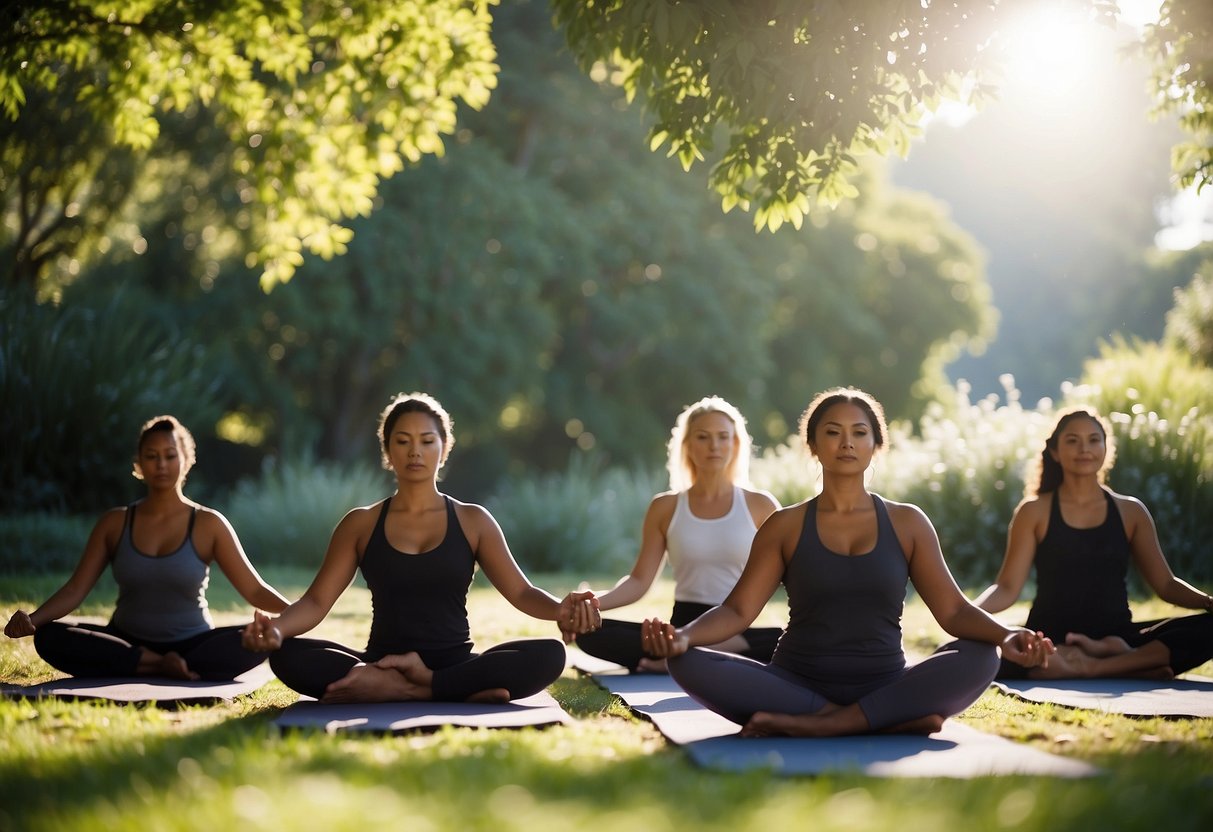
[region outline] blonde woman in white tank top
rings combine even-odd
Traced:
[[[676,420],[668,447],[669,490],[653,497],[643,523],[640,550],[631,572],[598,596],[601,612],[635,603],[645,595],[656,578],[668,553],[675,577],[675,603],[671,619],[688,622],[724,600],[737,581],[748,558],[750,545],[758,527],[780,506],[770,493],[749,488],[748,473],[752,443],[743,417],[733,405],[713,395],[686,407]],[[665,672],[665,662],[642,651],[639,622],[604,619],[600,630],[578,636],[577,645],[591,655],[613,661],[635,671]],[[714,647],[768,662],[781,632],[780,628],[752,628]]]

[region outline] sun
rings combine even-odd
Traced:
[[[1094,54],[1098,47],[1098,24],[1081,11],[1076,4],[1049,2],[1026,4],[1023,12],[1010,21],[1001,35],[1003,87],[1009,89],[1018,88],[1033,95],[1042,104],[1048,101],[1065,99],[1097,80],[1092,69]]]

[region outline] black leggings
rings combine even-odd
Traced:
[[[241,645],[242,626],[220,627],[180,641],[160,642],[136,638],[110,625],[74,624],[51,622],[38,628],[34,635],[35,648],[40,657],[54,668],[75,677],[116,677],[136,675],[140,656],[143,649],[162,655],[172,651],[181,656],[189,669],[208,681],[230,680],[255,667],[265,660],[265,655],[245,650]]]
[[[1213,613],[1199,613],[1191,615],[1133,623],[1134,632],[1122,636],[1131,648],[1135,649],[1154,641],[1163,643],[1170,651],[1169,666],[1174,674],[1178,675],[1201,665],[1213,658]],[[998,675],[1001,679],[1026,678],[1030,670],[1007,660],[1003,660]],[[1064,644],[1065,633],[1060,635],[1061,640],[1054,639],[1056,644]]]
[[[563,673],[566,657],[564,645],[557,639],[521,639],[497,645],[481,654],[461,651],[455,656],[418,651],[423,661],[433,672],[432,697],[435,701],[463,701],[482,690],[505,688],[513,699],[525,698],[543,690]],[[328,685],[343,678],[356,666],[373,660],[363,653],[334,642],[317,639],[293,637],[286,640],[280,649],[271,654],[270,663],[279,680],[298,693],[318,699],[322,698]]]
[[[829,703],[841,705],[859,704],[873,732],[931,715],[949,717],[959,713],[977,700],[992,681],[998,666],[998,653],[992,645],[959,639],[942,646],[929,657],[874,684],[851,685],[841,679],[830,685],[829,697],[811,686],[806,679],[784,668],[709,649],[695,648],[668,661],[670,674],[692,699],[743,727],[757,711],[798,715],[816,713]]]
[[[587,654],[619,664],[635,672],[642,658],[657,658],[643,651],[641,644],[641,624],[637,622],[604,619],[599,630],[578,635],[575,643]],[[756,627],[745,630],[742,634],[748,645],[747,649],[738,651],[738,654],[765,663],[770,661],[783,629],[771,627]],[[712,605],[676,600],[669,622],[678,627],[684,626],[712,608]]]

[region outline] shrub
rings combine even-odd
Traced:
[[[291,565],[318,568],[335,525],[351,508],[368,505],[393,493],[393,482],[387,472],[368,463],[342,466],[317,462],[307,456],[289,461],[268,460],[259,478],[241,480],[232,491],[224,512],[235,529],[246,551],[255,564]]]
[[[1205,414],[1213,414],[1213,369],[1203,365],[1182,347],[1135,341],[1130,343],[1119,337],[1100,346],[1100,356],[1085,362],[1082,376],[1084,400],[1097,407],[1105,415],[1113,412],[1134,413],[1154,412],[1161,418],[1177,424],[1193,407]]]
[[[207,370],[207,351],[176,333],[120,292],[99,308],[41,306],[12,288],[0,289],[0,412],[0,433],[7,441],[0,459],[0,501],[6,511],[39,510],[95,511],[120,503],[143,492],[129,472],[138,428],[150,416],[168,412],[178,415],[188,427],[216,419],[216,377]]]
[[[509,477],[502,481],[486,503],[504,530],[514,556],[527,572],[572,572],[589,578],[595,575],[627,573],[635,559],[644,513],[662,478],[652,473],[614,469],[600,470],[598,459],[575,453],[564,472],[534,477]]]
[[[34,574],[54,572],[69,572],[75,568],[97,518],[89,515],[75,515],[36,512],[0,515],[0,568],[6,574]]]

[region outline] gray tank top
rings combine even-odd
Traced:
[[[842,555],[825,548],[817,531],[817,498],[807,504],[801,537],[782,577],[789,602],[789,623],[773,657],[774,664],[822,684],[844,680],[856,684],[877,681],[905,668],[900,625],[909,573],[908,565],[882,499],[872,494],[879,532],[873,550],[862,555]]]
[[[214,629],[205,594],[209,581],[209,565],[200,558],[191,540],[196,510],[192,512],[184,541],[174,552],[161,556],[150,556],[138,551],[132,541],[137,507],[132,503],[127,509],[123,533],[112,555],[111,566],[118,589],[118,597],[110,623],[122,631],[143,640],[155,642],[176,642]]]

